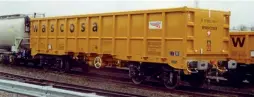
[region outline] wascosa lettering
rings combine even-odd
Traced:
[[[37,25],[34,25],[33,30],[34,28],[34,32],[37,32],[38,28],[37,30]]]
[[[235,38],[231,38],[232,40],[232,42],[235,48],[236,47],[238,46],[238,43],[240,47],[243,47],[245,41],[245,37],[242,38],[242,39],[239,37]]]

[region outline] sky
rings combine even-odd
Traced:
[[[54,16],[71,15],[84,14],[93,13],[114,12],[118,11],[139,10],[149,9],[168,8],[181,7],[186,6],[191,7],[195,7],[195,1],[198,1],[198,8],[211,9],[226,11],[231,11],[231,16],[230,27],[242,25],[250,26],[254,26],[254,0],[0,0],[0,15],[13,14],[31,14],[35,12],[40,13],[45,13],[46,16]]]

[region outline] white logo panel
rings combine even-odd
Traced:
[[[149,24],[149,29],[162,29],[162,21],[150,21]]]

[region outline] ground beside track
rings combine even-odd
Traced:
[[[75,76],[68,75],[56,73],[52,72],[53,71],[47,72],[43,71],[43,70],[31,68],[17,67],[13,67],[0,64],[0,71],[3,72],[14,74],[21,75],[28,77],[38,78],[43,79],[56,81],[64,83],[68,83],[77,85],[81,85],[93,88],[103,89],[108,90],[121,92],[126,93],[131,93],[135,94],[140,95],[151,97],[195,97],[199,97],[196,95],[191,95],[187,93],[176,93],[169,91],[171,90],[166,91],[153,89],[154,90],[150,90],[139,88],[133,87],[129,85],[124,84],[120,84],[115,82],[111,80],[103,79],[102,80],[90,79],[80,76],[79,77]],[[213,96],[222,97],[238,97],[234,95],[225,95],[218,93],[217,95],[215,92]],[[104,75],[107,73],[103,73]]]
[[[0,91],[0,97],[31,97],[29,96],[28,96],[20,94],[13,93],[5,91]]]

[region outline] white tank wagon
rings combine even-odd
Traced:
[[[0,45],[1,53],[10,51],[14,50],[15,51],[20,47],[16,47],[19,46],[20,42],[21,42],[25,43],[24,38],[29,38],[29,17],[25,16],[27,15],[22,15],[18,14],[16,15],[10,15],[0,16]],[[22,46],[22,43],[21,44]]]
[[[21,51],[24,50],[29,50],[29,40],[30,26],[29,17],[26,15],[18,14],[14,14],[16,15],[8,15],[0,16],[0,61],[3,62],[6,60],[8,60],[8,62],[14,58],[12,57],[16,58],[17,53],[23,52]]]

